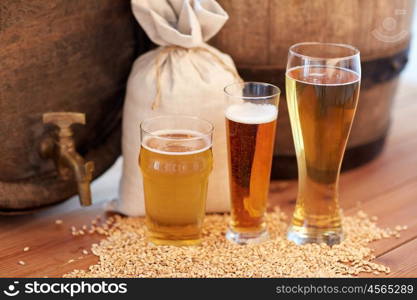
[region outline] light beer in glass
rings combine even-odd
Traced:
[[[183,116],[164,116],[146,120],[141,123],[141,137],[142,141],[139,160],[139,164],[143,175],[143,183],[145,200],[146,220],[148,231],[148,236],[151,242],[162,245],[190,245],[199,244],[201,237],[201,228],[205,212],[205,208],[209,175],[212,169],[212,136],[213,126],[207,121],[193,117]]]
[[[298,194],[292,224],[288,234],[289,239],[299,244],[313,242],[320,243],[324,242],[330,245],[339,243],[342,238],[342,230],[339,203],[338,184],[341,165],[356,109],[359,95],[361,74],[359,52],[356,48],[347,45],[319,43],[301,43],[290,47],[286,77],[286,87],[287,101],[298,164]]]

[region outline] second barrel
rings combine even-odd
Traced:
[[[349,1],[339,0],[328,1],[324,0],[307,1],[291,0],[276,1],[272,0],[218,0],[230,16],[228,23],[211,43],[233,57],[244,80],[270,82],[284,88],[285,72],[288,48],[295,43],[309,41],[344,43],[356,46],[361,51],[362,63],[362,78],[361,95],[344,162],[344,169],[352,168],[367,162],[375,157],[381,152],[390,124],[391,107],[398,84],[398,76],[407,63],[414,0],[353,0]],[[295,178],[297,173],[295,154],[286,103],[285,99],[280,102],[277,135],[272,174],[272,178]]]

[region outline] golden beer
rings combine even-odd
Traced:
[[[298,195],[290,233],[296,233],[295,241],[300,238],[308,242],[325,242],[332,244],[340,242],[342,231],[338,197],[338,182],[341,164],[358,101],[360,81],[360,75],[354,71],[342,68],[327,66],[302,66],[286,70],[286,81],[287,100],[297,157],[299,177]]]
[[[256,100],[256,93],[248,91],[251,100],[238,103],[235,102],[228,106],[225,112],[228,149],[229,176],[231,195],[231,220],[227,238],[240,244],[259,242],[267,239],[267,227],[265,221],[265,215],[267,207],[272,160],[278,111],[277,107],[279,95],[277,87],[272,96]]]
[[[200,242],[202,224],[205,213],[205,208],[209,175],[212,169],[212,159],[211,140],[195,131],[175,130],[164,130],[155,132],[151,135],[144,138],[142,142],[139,163],[143,176],[147,228],[149,240],[155,244],[172,245],[192,245]]]

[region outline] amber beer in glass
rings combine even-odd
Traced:
[[[231,221],[226,236],[230,240],[239,244],[257,243],[265,240],[268,236],[265,220],[268,196],[272,160],[278,111],[278,106],[280,91],[277,87],[266,83],[248,82],[234,84],[226,87],[225,92],[227,99],[227,104],[225,112],[228,148],[228,157],[229,177],[231,193]]]
[[[338,184],[341,165],[356,109],[359,95],[361,72],[359,51],[352,46],[339,44],[317,43],[301,43],[292,46],[289,50],[289,54],[286,75],[286,87],[287,101],[298,164],[298,193],[294,215],[288,234],[289,239],[299,244],[313,242],[318,243],[337,244],[342,240],[342,229],[339,205]]]
[[[212,169],[212,139],[213,125],[207,121],[198,118],[185,116],[164,116],[145,120],[141,124],[141,147],[139,159],[139,163],[143,176],[143,184],[145,200],[146,220],[148,231],[148,237],[153,244],[164,245],[194,245],[199,243],[201,238],[201,228],[205,212],[205,208],[209,175]]]

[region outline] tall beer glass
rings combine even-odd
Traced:
[[[277,87],[266,83],[249,82],[234,84],[226,87],[227,105],[225,112],[228,144],[228,159],[231,196],[231,222],[226,235],[227,239],[240,244],[256,243],[267,239],[268,235],[264,216],[266,212],[273,152],[280,91]]]
[[[286,87],[287,101],[298,164],[298,193],[295,211],[288,234],[288,238],[298,244],[311,243],[326,243],[330,245],[339,243],[342,238],[342,230],[338,196],[338,187],[339,175],[343,157],[357,106],[360,86],[361,72],[359,51],[352,46],[340,44],[318,43],[300,43],[290,47],[286,75]]]
[[[145,200],[146,220],[148,231],[148,237],[152,243],[162,245],[192,245],[200,243],[202,222],[205,214],[205,208],[209,175],[212,169],[212,138],[213,126],[209,122],[195,117],[181,116],[163,116],[145,120],[141,124],[141,149],[139,159],[139,163],[143,176],[143,183]]]

